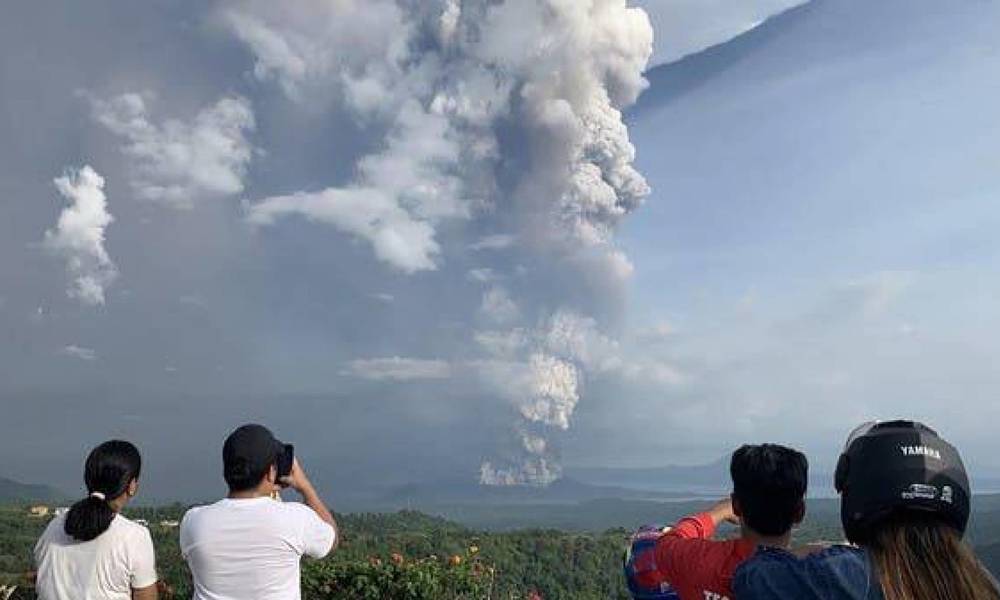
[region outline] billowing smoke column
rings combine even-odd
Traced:
[[[437,269],[449,250],[442,228],[466,222],[490,233],[474,247],[482,251],[530,253],[567,277],[597,277],[617,287],[632,272],[628,260],[612,246],[615,227],[650,191],[632,164],[635,155],[620,110],[635,100],[645,84],[641,74],[652,52],[652,30],[645,13],[621,0],[336,0],[323,3],[262,1],[225,4],[219,20],[255,53],[254,76],[278,84],[293,101],[309,104],[335,102],[380,138],[379,151],[360,158],[353,181],[321,190],[295,191],[251,203],[248,219],[262,228],[292,215],[326,224],[369,243],[378,259],[405,274]],[[586,372],[603,367],[613,343],[598,333],[596,320],[567,307],[558,296],[528,307],[511,274],[482,270],[476,276],[485,286],[480,313],[484,327],[474,335],[483,355],[473,363],[480,377],[510,399],[518,414],[520,458],[482,466],[481,481],[490,484],[545,484],[560,476],[546,433],[569,428]]]
[[[518,427],[521,454],[520,460],[500,467],[488,461],[481,466],[481,482],[492,485],[547,484],[559,478],[561,471],[545,436],[546,431],[568,429],[576,406],[580,399],[583,374],[620,371],[623,366],[618,344],[598,331],[596,320],[568,311],[558,311],[541,327],[529,330],[517,329],[507,332],[479,332],[478,341],[494,358],[477,363],[478,370],[497,393],[504,394],[518,409],[521,421]]]

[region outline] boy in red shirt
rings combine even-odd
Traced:
[[[803,520],[805,513],[804,498],[807,486],[808,466],[806,457],[796,450],[772,444],[742,446],[732,456],[730,468],[733,485],[731,497],[719,502],[707,511],[681,519],[656,543],[655,558],[658,571],[683,600],[732,600],[731,583],[736,567],[753,553],[758,546],[789,547],[792,527]],[[716,541],[711,539],[717,526],[724,521],[740,525],[740,537],[734,540]]]

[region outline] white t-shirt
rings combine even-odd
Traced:
[[[36,587],[39,600],[131,600],[133,589],[147,588],[157,582],[154,547],[148,529],[117,514],[106,531],[93,540],[82,542],[76,540],[64,532],[65,514],[52,520],[35,546],[34,553],[37,575]]]
[[[330,552],[335,540],[334,527],[319,518],[313,510],[300,503],[284,503],[265,497],[249,499],[223,499],[211,505],[193,508],[186,513],[180,528],[180,549],[192,572],[195,589],[192,600],[297,600],[301,599],[300,578],[300,559],[303,554],[320,559]]]

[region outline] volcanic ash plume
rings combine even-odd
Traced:
[[[583,374],[618,370],[622,363],[617,344],[596,330],[596,320],[568,311],[559,311],[543,326],[533,330],[520,329],[505,333],[497,332],[482,333],[477,337],[480,343],[495,359],[477,364],[479,371],[497,393],[506,396],[519,412],[519,451],[516,459],[499,466],[488,460],[481,467],[481,482],[488,485],[546,485],[559,478],[561,471],[557,458],[545,436],[549,432],[569,429],[574,411],[580,399]]]
[[[632,167],[635,153],[620,111],[635,100],[645,84],[642,74],[652,50],[652,30],[645,13],[621,0],[344,0],[322,3],[251,0],[223,4],[219,21],[250,48],[256,58],[252,74],[262,82],[276,82],[292,102],[344,110],[377,139],[363,147],[376,151],[358,157],[353,179],[318,190],[296,190],[250,203],[248,220],[259,227],[271,227],[293,216],[327,225],[368,244],[380,261],[403,274],[439,269],[450,251],[483,252],[493,256],[533,254],[532,262],[558,272],[568,281],[601,279],[604,286],[581,286],[587,293],[616,295],[632,266],[613,245],[614,228],[650,193],[644,178]],[[488,353],[480,362],[487,381],[501,371],[516,378],[525,396],[514,404],[524,422],[558,430],[568,428],[580,393],[581,369],[589,368],[576,350],[556,349],[519,323],[546,323],[558,307],[567,305],[567,286],[545,292],[544,303],[514,282],[506,289],[491,287],[478,312],[511,335],[533,339],[510,357]],[[482,480],[489,483],[546,482],[559,474],[542,430],[523,437],[524,464],[502,473],[484,464]],[[513,258],[477,273],[512,281]],[[487,236],[470,245],[469,235]]]

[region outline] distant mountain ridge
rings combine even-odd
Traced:
[[[642,468],[588,467],[566,468],[566,476],[594,485],[617,486],[629,488],[640,487],[653,490],[669,489],[676,491],[729,487],[729,457],[726,456],[710,463],[699,465],[668,465],[660,467]]]
[[[645,73],[650,85],[627,113],[631,115],[665,105],[708,82],[717,75],[733,67],[753,54],[758,50],[770,44],[784,33],[786,29],[811,15],[819,2],[813,0],[779,13],[767,19],[761,24],[729,40],[684,57],[676,61],[656,66]]]
[[[0,502],[8,503],[21,502],[51,502],[68,499],[68,495],[50,486],[39,484],[26,484],[6,478],[0,476]]]
[[[698,465],[667,465],[659,467],[639,468],[587,467],[566,468],[566,475],[587,484],[599,486],[613,486],[631,490],[640,489],[664,494],[713,497],[729,493],[731,486],[729,470],[730,456],[724,456],[710,463]],[[812,468],[810,472],[809,483],[809,496],[814,497],[830,497],[834,495],[832,472]]]
[[[390,486],[377,490],[359,491],[353,494],[346,494],[341,490],[337,497],[338,505],[365,510],[394,510],[402,508],[420,508],[448,504],[509,505],[532,504],[536,505],[555,504],[569,504],[604,499],[649,500],[667,500],[690,494],[675,494],[658,490],[594,484],[570,478],[563,478],[546,487],[528,486],[484,486],[471,479],[449,479]]]

